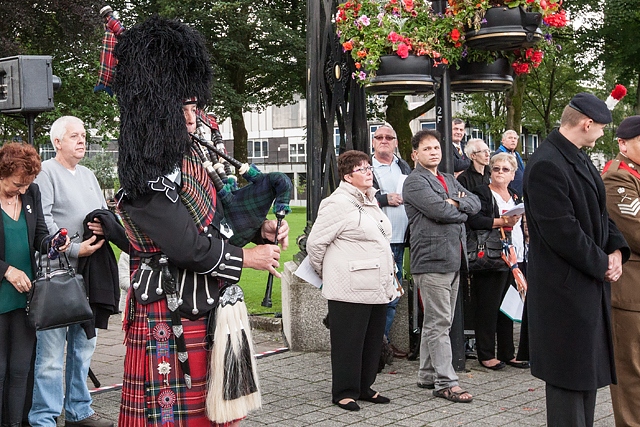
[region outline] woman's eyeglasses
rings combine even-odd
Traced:
[[[493,167],[492,170],[493,172],[497,173],[502,171],[504,173],[508,173],[512,171],[512,169],[507,167]]]
[[[366,174],[368,172],[372,172],[374,168],[372,167],[374,166],[367,166],[369,167],[364,167],[353,170],[352,173],[359,172],[362,174]]]
[[[396,138],[395,136],[385,135],[377,135],[373,137],[376,140],[380,141],[384,139],[384,140],[391,141],[395,140]]]
[[[473,154],[479,154],[481,153],[485,154],[489,154],[492,152],[488,149],[483,149],[485,150],[474,151]]]

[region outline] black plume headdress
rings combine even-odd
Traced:
[[[120,184],[130,198],[136,198],[149,191],[148,182],[173,171],[180,163],[190,144],[182,108],[183,99],[197,97],[198,108],[202,108],[209,102],[212,75],[207,51],[203,37],[195,30],[180,22],[155,16],[125,31],[118,39],[114,52],[118,62],[113,83],[113,89],[117,97],[120,111],[120,128],[118,169]]]

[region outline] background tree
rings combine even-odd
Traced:
[[[211,55],[214,71],[213,100],[210,107],[222,122],[227,116],[231,119],[234,138],[234,157],[246,162],[248,134],[243,116],[243,112],[264,110],[267,106],[281,106],[293,102],[295,94],[304,94],[306,81],[306,2],[297,0],[269,0],[261,1],[247,0],[221,1],[183,0],[178,2],[174,0],[156,0],[142,3],[133,7],[124,2],[121,12],[124,23],[133,19],[142,20],[151,13],[156,12],[163,16],[182,20],[200,31],[205,38]]]
[[[54,94],[55,110],[41,114],[35,120],[36,144],[46,143],[48,139],[45,134],[52,121],[63,115],[75,115],[84,120],[86,127],[98,129],[101,134],[117,132],[117,124],[114,120],[117,114],[114,100],[103,94],[94,95],[92,91],[98,77],[99,48],[102,35],[102,24],[98,13],[104,2],[96,0],[58,0],[53,2],[44,0],[35,0],[28,2],[8,0],[0,0],[0,58],[18,55],[48,55],[53,57],[53,73],[62,79],[62,88]],[[0,113],[0,140],[20,138],[27,140],[27,127],[21,116],[12,117]]]

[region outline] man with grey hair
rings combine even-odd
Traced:
[[[407,162],[400,158],[395,153],[398,143],[396,134],[392,127],[386,124],[378,127],[373,136],[372,144],[374,151],[371,161],[373,168],[373,187],[380,190],[376,194],[376,198],[381,209],[389,219],[392,225],[391,247],[398,270],[398,279],[402,279],[406,229],[408,225],[408,219],[405,212],[402,195],[402,186],[406,177],[411,173],[411,168]],[[399,298],[397,298],[388,304],[385,331],[385,335],[390,344],[389,334],[394,319]],[[401,358],[406,357],[407,353],[398,349],[392,343],[391,347],[395,357]]]
[[[524,163],[520,155],[516,150],[519,140],[519,136],[517,132],[513,130],[507,130],[503,133],[501,145],[495,152],[494,155],[500,152],[508,153],[515,156],[518,167],[515,172],[515,177],[510,185],[518,194],[522,195],[523,185],[524,167],[525,169]]]
[[[472,191],[476,186],[484,184],[489,184],[491,173],[489,167],[490,156],[491,152],[486,143],[481,139],[475,138],[468,141],[465,147],[465,154],[471,161],[471,165],[456,178],[467,190]]]
[[[29,418],[30,425],[36,427],[55,427],[57,418],[64,408],[65,426],[112,427],[113,423],[98,416],[91,407],[92,400],[86,382],[91,360],[96,344],[95,329],[87,332],[80,323],[71,326],[37,332],[33,398]],[[42,206],[49,233],[55,233],[61,228],[66,228],[70,236],[78,232],[82,237],[84,216],[97,209],[106,209],[106,202],[94,173],[79,164],[86,152],[86,134],[83,122],[78,117],[62,116],[51,125],[50,138],[56,152],[55,157],[42,163],[42,169],[35,181],[39,186],[42,197]],[[79,243],[73,241],[66,252],[72,266],[77,268],[79,258],[90,256],[104,244],[106,240],[97,238],[104,235],[101,224],[95,220],[87,225],[93,233],[90,238]],[[65,340],[66,344],[66,372],[63,376]]]

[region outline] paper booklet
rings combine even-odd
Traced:
[[[503,216],[508,216],[521,215],[525,213],[524,204],[525,203],[520,203],[513,208],[501,214]]]
[[[524,305],[524,301],[519,293],[514,286],[509,285],[509,288],[506,294],[500,307],[501,311],[512,320],[516,322],[522,322],[522,316]]]
[[[298,277],[312,285],[318,288],[322,288],[322,280],[317,274],[310,264],[308,254],[300,264],[294,274]]]

